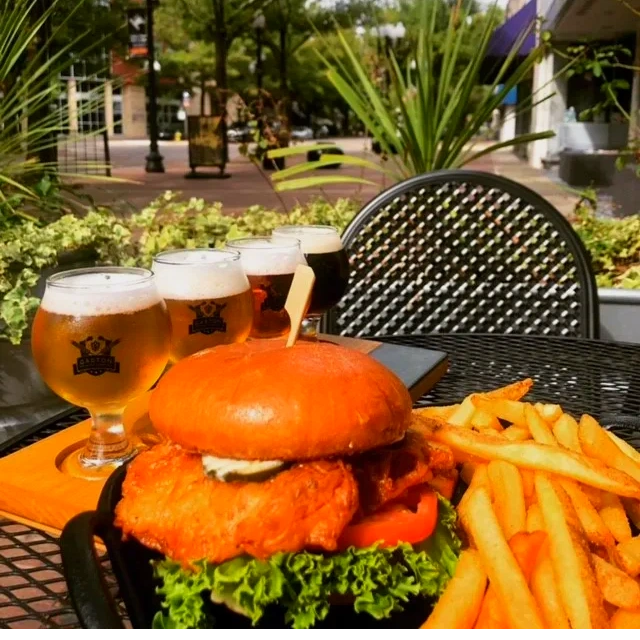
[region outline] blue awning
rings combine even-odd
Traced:
[[[519,54],[526,57],[536,46],[536,40],[535,29],[531,27],[535,22],[537,15],[537,11],[536,0],[530,0],[524,7],[510,18],[500,27],[493,34],[487,52],[487,57],[494,58],[503,58],[507,57],[518,40],[528,30],[530,30],[520,49]]]

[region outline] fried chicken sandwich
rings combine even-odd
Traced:
[[[412,430],[412,404],[408,391],[394,374],[369,356],[333,344],[301,342],[287,349],[281,341],[258,341],[212,348],[179,361],[162,379],[150,397],[149,418],[165,441],[141,453],[129,464],[115,523],[127,535],[166,557],[154,564],[163,606],[154,623],[158,627],[206,627],[220,624],[220,603],[256,624],[285,624],[304,629],[326,619],[331,610],[347,606],[380,620],[400,611],[415,598],[437,598],[453,573],[460,545],[455,530],[455,514],[449,503],[456,477],[452,452],[427,442],[418,430]]]

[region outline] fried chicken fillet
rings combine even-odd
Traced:
[[[185,564],[201,559],[216,563],[244,554],[264,559],[278,552],[297,552],[304,549],[334,551],[341,533],[357,513],[370,513],[410,488],[429,481],[437,473],[445,473],[455,467],[451,451],[431,446],[420,433],[409,430],[401,443],[343,460],[321,460],[296,464],[263,482],[222,482],[205,476],[200,455],[185,451],[176,445],[158,445],[139,455],[130,465],[116,512],[116,525],[121,527],[125,536],[133,536],[145,545]]]

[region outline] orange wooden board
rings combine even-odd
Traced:
[[[72,476],[62,472],[59,466],[68,453],[82,446],[90,431],[90,421],[86,420],[78,424],[53,435],[0,460],[0,510],[10,517],[16,516],[34,526],[48,530],[61,530],[69,519],[83,511],[95,509],[105,480],[89,480]],[[135,439],[140,433],[150,432],[151,428],[147,412],[149,393],[133,401],[125,411],[124,424]]]
[[[69,519],[81,512],[95,509],[105,479],[91,480],[72,476],[60,470],[60,464],[69,453],[82,446],[90,431],[90,421],[87,420],[40,441],[0,460],[0,513],[47,531],[60,531]],[[153,434],[147,411],[150,392],[133,401],[125,411],[124,422],[129,434],[134,440],[142,434]],[[364,340],[321,334],[320,339],[352,348],[368,354],[382,343]]]

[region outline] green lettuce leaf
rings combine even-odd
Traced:
[[[456,532],[456,512],[449,502],[440,497],[438,525],[432,536],[420,545],[401,544],[392,548],[371,547],[364,549],[350,548],[343,552],[329,555],[308,552],[277,554],[264,562],[244,555],[216,566],[199,560],[190,570],[168,559],[153,563],[155,574],[161,583],[157,590],[163,597],[162,610],[154,618],[154,628],[210,628],[216,623],[207,614],[206,600],[209,598],[249,617],[255,626],[270,605],[284,607],[286,623],[296,628],[308,628],[327,617],[330,596],[348,596],[357,613],[365,612],[377,619],[387,618],[394,612],[401,611],[410,598],[418,595],[435,598],[441,594],[454,571],[461,545]]]

